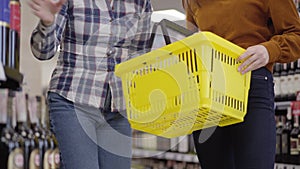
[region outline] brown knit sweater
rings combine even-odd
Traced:
[[[263,45],[267,48],[270,57],[269,62],[266,67],[271,71],[274,63],[277,62],[281,63],[294,61],[298,58],[300,58],[300,22],[298,13],[292,0],[184,0],[190,2],[185,5],[187,20],[198,27],[202,31],[210,31],[242,47],[246,49],[247,47],[259,44]],[[187,27],[191,29],[191,25]]]

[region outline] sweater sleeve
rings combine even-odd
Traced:
[[[185,10],[186,18],[186,25],[187,29],[191,30],[192,31],[196,31],[197,27],[196,28],[196,23],[194,17],[194,12],[192,11],[192,7],[190,5],[189,1],[183,1],[183,6]]]
[[[299,15],[294,4],[293,0],[269,0],[269,17],[273,23],[274,31],[274,36],[268,41],[261,44],[267,48],[270,57],[269,61],[270,63],[279,62],[281,63],[286,62],[290,62],[294,61],[300,57],[300,24]]]

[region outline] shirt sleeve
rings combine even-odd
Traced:
[[[294,4],[293,0],[284,0],[286,1],[278,0],[269,1],[269,16],[273,24],[274,30],[274,35],[269,41],[262,43],[268,50],[270,59],[269,60],[270,63],[279,62],[281,63],[286,62],[291,62],[297,60],[297,58],[300,58],[300,24],[299,15]]]
[[[52,58],[56,53],[62,38],[62,35],[66,24],[67,16],[67,3],[62,6],[62,7],[61,11],[56,15],[55,21],[52,25],[47,27],[45,26],[40,22],[38,23],[37,27],[33,30],[30,43],[31,43],[31,50],[33,54],[37,59],[42,60],[47,60]]]
[[[152,6],[150,2],[150,0],[145,1],[144,10],[142,13],[140,18],[138,22],[138,26],[137,31],[135,36],[131,42],[131,44],[129,48],[129,52],[130,58],[132,58],[141,55],[150,51],[150,46],[151,26],[151,16],[153,11]]]

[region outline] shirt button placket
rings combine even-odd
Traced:
[[[110,47],[108,48],[106,53],[108,57],[109,57],[113,56],[116,52],[116,49],[114,47]]]

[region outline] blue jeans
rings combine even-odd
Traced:
[[[272,73],[265,68],[261,68],[252,72],[251,82],[248,100],[248,106],[247,113],[244,119],[244,122],[230,126],[205,129],[201,131],[197,131],[193,133],[195,146],[196,146],[197,153],[202,169],[274,169],[275,156],[276,138],[275,116],[274,105],[274,94]],[[208,133],[204,130],[211,130],[212,136],[206,136],[208,139],[202,143],[200,143],[201,137],[205,137],[205,132]]]
[[[49,107],[51,128],[55,135],[58,142],[61,155],[61,169],[130,169],[131,161],[131,128],[126,118],[121,113],[115,112],[111,112],[108,110],[101,110],[97,108],[85,105],[78,105],[53,92],[49,92],[48,97],[48,101]]]

